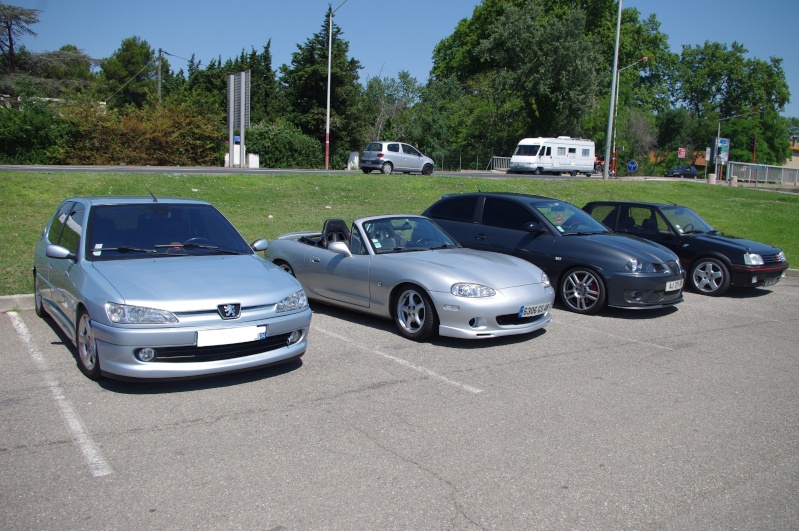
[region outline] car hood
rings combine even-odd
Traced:
[[[499,289],[528,284],[540,284],[542,272],[538,267],[524,260],[509,255],[463,248],[447,249],[397,253],[383,256],[392,260],[401,261],[409,267],[414,264],[429,272],[431,268],[437,269],[442,279],[446,278],[451,282],[466,282],[479,283]]]
[[[726,246],[733,249],[737,249],[743,252],[751,252],[763,255],[776,254],[780,252],[779,248],[766,244],[746,239],[728,235],[703,233],[705,234],[690,234],[681,236],[684,238],[689,238],[697,242],[713,244],[715,246]]]
[[[594,245],[614,250],[618,254],[655,263],[664,263],[670,260],[677,261],[677,256],[670,250],[659,244],[633,236],[618,233],[608,232],[607,233],[576,235],[564,235],[563,240],[580,240],[583,246]]]
[[[157,308],[176,312],[202,310],[215,307],[220,304],[237,302],[244,306],[272,304],[301,288],[294,278],[254,254],[231,256],[187,256],[111,261],[94,261],[93,266],[122,300],[116,302]]]

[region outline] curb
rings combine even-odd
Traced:
[[[0,312],[6,313],[5,312],[21,310],[30,310],[34,309],[34,298],[33,294],[19,294],[17,295],[0,296]],[[799,269],[789,269],[785,271],[785,277],[799,278]]]

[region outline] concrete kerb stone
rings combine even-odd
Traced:
[[[34,298],[33,294],[18,294],[16,295],[0,296],[0,312],[4,312],[20,310],[29,310],[34,309]],[[789,269],[784,273],[789,277],[795,277],[799,278],[799,269]]]

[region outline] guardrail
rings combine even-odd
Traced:
[[[492,156],[491,160],[485,170],[492,171],[504,171],[506,172],[509,168],[510,157],[504,157]]]
[[[790,168],[757,164],[734,162],[728,162],[727,167],[726,178],[729,182],[734,176],[738,182],[760,184],[783,185],[799,185],[799,168]]]

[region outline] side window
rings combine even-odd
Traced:
[[[572,147],[571,147],[569,148],[568,149],[568,154],[571,156],[576,156],[576,148]]]
[[[62,204],[52,221],[48,233],[48,241],[53,244],[58,244],[61,236],[61,233],[69,215],[75,203],[73,202],[67,202]]]
[[[403,153],[411,155],[420,156],[420,152],[413,147],[409,145],[405,144],[402,145],[403,149]]]
[[[552,155],[551,146],[547,146],[546,149],[546,156],[550,156]]]
[[[398,153],[400,152],[400,149],[399,144],[393,143],[387,145],[387,151]]]
[[[68,249],[72,253],[77,254],[81,238],[84,215],[84,210],[81,204],[73,204],[73,210],[69,212],[65,220],[62,232],[58,244]]]
[[[515,230],[522,230],[526,224],[537,219],[530,211],[517,203],[497,198],[490,197],[486,199],[482,221],[484,225]]]
[[[603,224],[612,230],[615,228],[618,207],[613,205],[598,205],[591,211],[590,215],[595,219]]]
[[[557,150],[557,155],[560,156],[565,156],[566,154],[566,148],[564,147],[558,147]]]
[[[369,254],[363,242],[358,229],[356,225],[353,224],[351,228],[351,238],[350,249],[353,255],[364,255]]]
[[[470,223],[474,222],[474,215],[479,196],[466,196],[464,197],[455,197],[444,200],[435,205],[431,210],[431,218]]]
[[[582,156],[585,157],[589,157],[590,155],[590,149],[586,148],[583,148],[582,151]]]

